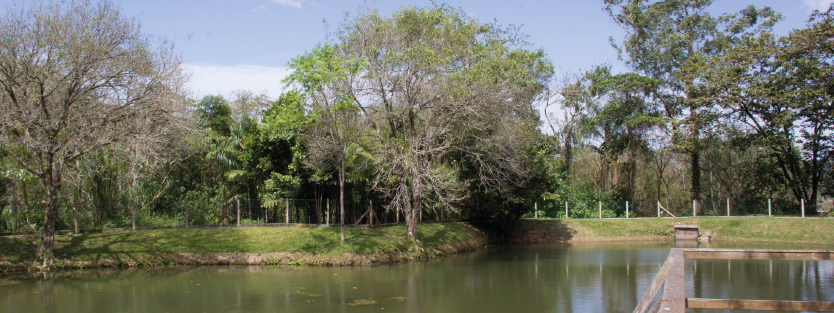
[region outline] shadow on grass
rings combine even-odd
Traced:
[[[572,239],[575,231],[569,228],[563,220],[518,220],[510,232],[506,242],[513,244],[526,244],[549,243],[565,242]]]
[[[56,238],[55,253],[59,260],[90,262],[94,265],[117,266],[163,265],[182,257],[217,254],[238,253],[292,253],[296,252],[327,256],[336,256],[350,254],[395,254],[407,251],[416,244],[407,237],[404,224],[370,229],[346,228],[346,243],[340,243],[340,227],[258,227],[169,229],[130,231],[112,233],[60,236]],[[476,234],[465,225],[453,223],[420,224],[420,246],[431,246],[454,243],[473,239]],[[0,248],[7,255],[16,255],[14,262],[20,262],[22,258],[35,259],[36,244],[19,239]]]

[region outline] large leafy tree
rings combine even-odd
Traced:
[[[543,89],[553,70],[543,52],[523,49],[526,45],[517,29],[509,29],[473,20],[460,10],[442,4],[428,7],[403,8],[389,17],[382,17],[375,11],[363,12],[340,27],[333,53],[343,62],[337,67],[324,62],[319,65],[342,70],[336,75],[326,76],[338,80],[338,94],[334,94],[333,102],[346,101],[344,107],[354,107],[370,128],[369,134],[373,139],[366,143],[373,156],[375,175],[371,185],[391,200],[387,208],[404,213],[409,238],[417,239],[417,225],[422,214],[424,201],[435,203],[447,210],[454,210],[453,204],[466,197],[466,182],[459,177],[460,166],[451,159],[451,151],[464,151],[473,155],[480,184],[507,190],[530,175],[530,169],[525,167],[523,157],[513,158],[517,154],[507,150],[532,140],[517,129],[535,129],[537,117],[530,104]],[[350,66],[354,62],[361,62],[361,66]]]
[[[767,29],[741,35],[735,38],[737,44],[720,56],[710,61],[708,77],[712,83],[711,91],[730,112],[729,117],[743,122],[744,142],[749,145],[767,147],[776,170],[771,173],[775,180],[781,182],[797,201],[804,200],[814,205],[827,172],[834,140],[834,88],[832,82],[834,67],[834,46],[830,43],[834,35],[834,11],[830,9],[825,12],[816,12],[812,15],[807,28],[793,31],[790,35],[779,38]],[[807,214],[813,213],[813,205],[806,205]]]
[[[68,164],[99,148],[132,138],[143,138],[136,133],[145,128],[136,125],[150,121],[151,125],[163,125],[173,119],[179,105],[184,103],[182,86],[187,76],[181,71],[179,59],[173,55],[170,44],[155,45],[148,36],[141,34],[138,23],[121,16],[117,8],[106,1],[94,4],[84,0],[58,3],[34,2],[28,9],[12,8],[0,20],[0,141],[11,157],[22,167],[37,176],[45,191],[45,220],[40,250],[45,254],[44,262],[47,266],[54,257],[52,251],[63,172]]]
[[[658,80],[634,73],[610,74],[610,68],[603,66],[589,72],[584,76],[589,82],[588,89],[591,96],[596,100],[584,122],[593,130],[592,134],[601,141],[596,150],[602,156],[602,167],[600,182],[604,191],[613,191],[610,187],[615,186],[625,192],[626,200],[633,200],[636,176],[637,154],[649,149],[643,135],[654,127],[665,124],[665,120],[658,109],[654,97],[659,84]],[[620,184],[620,165],[624,166],[625,184]],[[625,162],[621,162],[620,155],[624,156]]]
[[[771,27],[781,17],[766,7],[758,10],[753,7],[748,7],[737,15],[723,15],[716,17],[707,12],[713,0],[605,0],[605,7],[615,22],[621,25],[626,33],[622,43],[614,45],[623,60],[636,71],[663,82],[665,92],[659,95],[667,116],[676,120],[673,125],[676,145],[690,156],[691,194],[696,210],[700,209],[701,187],[701,132],[714,118],[715,101],[705,91],[710,83],[702,77],[709,59],[720,54],[734,44],[734,38],[755,26]]]
[[[345,195],[346,169],[351,149],[356,147],[360,137],[364,135],[363,123],[359,115],[359,109],[348,93],[345,80],[348,76],[357,74],[362,67],[361,59],[347,59],[339,55],[333,45],[326,43],[315,48],[310,52],[292,59],[290,66],[295,70],[287,79],[287,83],[297,85],[304,90],[316,121],[312,126],[306,141],[311,151],[307,161],[309,166],[323,173],[336,171],[338,177],[341,242],[345,242]]]

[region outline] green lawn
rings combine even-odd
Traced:
[[[135,266],[233,264],[327,265],[334,266],[399,262],[427,258],[479,248],[488,242],[486,236],[465,223],[426,223],[420,225],[420,242],[414,243],[405,236],[405,225],[369,229],[347,228],[347,243],[339,243],[339,227],[258,227],[169,229],[91,234],[57,237],[55,246],[58,267],[73,268],[113,266]],[[514,232],[509,235],[510,243],[525,243],[643,240],[672,240],[674,224],[698,224],[702,234],[709,234],[712,240],[729,241],[749,241],[785,243],[834,244],[834,219],[769,218],[763,217],[705,218],[621,219],[598,219],[540,220],[524,219],[519,221]],[[0,271],[14,271],[28,268],[36,263],[39,237],[0,238]]]
[[[91,234],[56,237],[55,253],[59,266],[70,267],[101,266],[147,266],[171,264],[291,264],[348,265],[399,261],[428,258],[441,254],[476,248],[485,244],[486,238],[481,233],[464,223],[428,223],[419,225],[420,241],[416,244],[406,237],[404,225],[370,229],[350,228],[346,229],[346,242],[342,245],[338,227],[258,227],[169,229]],[[34,263],[37,258],[36,252],[40,237],[15,237],[11,238],[0,238],[0,266],[9,268]]]
[[[518,224],[515,233],[516,242],[584,241],[635,240],[670,240],[674,238],[673,228],[675,224],[698,224],[702,235],[709,234],[712,240],[729,241],[751,241],[785,243],[834,244],[834,219],[818,219],[751,217],[704,217],[702,218],[667,218],[655,219],[651,218],[629,219],[570,219],[566,220],[530,219],[521,220]]]

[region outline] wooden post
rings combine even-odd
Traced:
[[[373,226],[374,214],[373,206],[372,204],[372,200],[369,200],[369,209],[368,207],[369,213],[368,217],[369,225]]]
[[[288,224],[289,224],[289,203],[288,198],[285,198],[285,223]]]
[[[598,204],[599,211],[598,209],[599,213],[599,217],[601,220],[602,216],[601,215],[602,205],[600,200]]]
[[[727,197],[727,217],[730,217],[730,197]]]
[[[768,213],[769,217],[772,217],[772,212],[771,199],[768,199]]]
[[[236,220],[236,226],[240,226],[240,200],[238,197],[236,200],[236,209],[237,213]]]
[[[664,291],[659,301],[661,305],[659,312],[685,312],[686,306],[686,299],[684,287],[685,280],[684,259],[684,254],[682,249],[672,249],[666,262],[669,263],[664,286]]]
[[[661,202],[657,201],[657,217],[660,218],[661,216],[660,207],[660,203]]]
[[[565,217],[566,219],[569,218],[568,206],[568,202],[566,200],[565,205],[565,213],[566,217]]]
[[[628,220],[629,216],[629,203],[630,202],[626,201],[626,217]]]
[[[537,202],[534,202],[534,218],[538,219],[538,215]]]
[[[326,217],[326,225],[329,226],[330,226],[330,222],[329,205],[329,198],[327,198],[326,209],[326,213],[325,211]]]
[[[698,216],[696,214],[696,202],[693,198],[692,211],[693,209],[693,217],[694,217]]]
[[[801,201],[801,210],[802,218],[805,218],[805,205],[804,198],[802,198]]]
[[[185,225],[187,229],[189,226],[189,208],[188,201],[186,201],[185,204]]]

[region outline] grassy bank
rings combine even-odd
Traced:
[[[518,222],[513,232],[509,237],[511,243],[583,242],[604,241],[669,240],[674,240],[673,226],[677,224],[699,224],[700,234],[708,236],[714,241],[748,241],[782,243],[834,244],[834,219],[824,219],[775,218],[761,217],[711,217],[709,218],[673,218],[651,219],[593,219],[539,220],[526,219]]]
[[[340,244],[339,227],[265,227],[166,229],[66,236],[57,236],[55,244],[56,268],[181,265],[237,264],[246,265],[315,265],[332,266],[388,263],[431,258],[441,255],[479,248],[486,244],[486,236],[465,223],[430,223],[419,225],[420,241],[416,244],[407,238],[404,225],[370,229],[348,228],[346,232],[346,243]],[[37,259],[36,251],[39,244],[39,237],[0,238],[0,271],[15,271],[24,270],[34,265]]]

